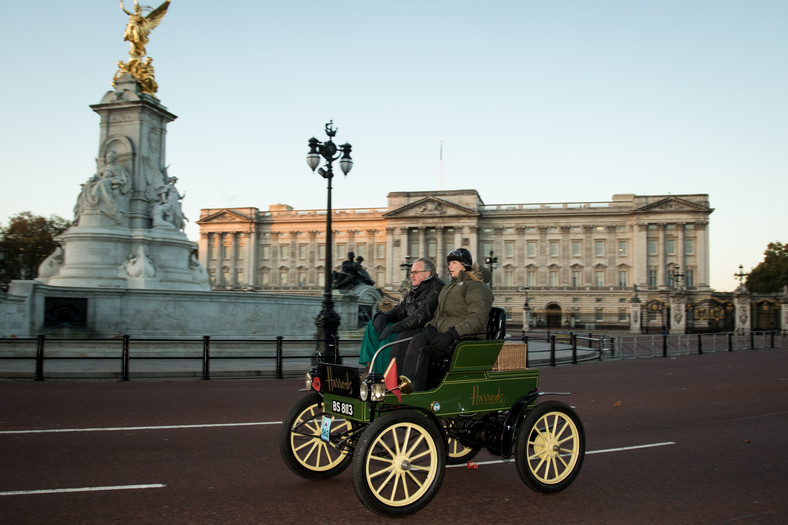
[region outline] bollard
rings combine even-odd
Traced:
[[[555,339],[555,335],[551,335],[550,338],[550,366],[555,368],[556,364],[556,356]]]
[[[729,352],[733,352],[733,344],[732,337],[733,339],[733,334],[734,333],[730,332],[728,334],[728,350]]]
[[[121,381],[129,381],[129,335],[122,335],[122,353],[121,376]]]
[[[702,339],[702,334],[698,334],[698,354],[701,355],[703,354]]]
[[[522,339],[524,344],[526,345],[526,362],[525,364],[526,368],[529,368],[529,352],[527,351],[528,337],[529,336],[523,335]]]
[[[755,341],[755,333],[756,332],[752,331],[750,333],[750,349],[754,349],[756,348]]]
[[[35,381],[44,381],[44,377],[43,373],[44,369],[44,356],[45,334],[39,334],[37,338],[37,349],[36,358],[35,377]]]
[[[210,356],[210,336],[203,336],[203,369],[202,380],[210,380],[210,372],[209,368]]]
[[[576,334],[572,333],[570,333],[570,337],[572,348],[572,364],[576,364],[578,363],[577,358],[577,338]]]
[[[770,334],[770,348],[775,348],[775,333],[773,330]]]
[[[667,334],[663,334],[663,357],[667,357],[668,353],[668,346],[667,341],[668,337]]]
[[[283,379],[283,362],[282,364],[283,356],[283,336],[277,336],[276,339],[277,342],[276,347],[276,375],[277,379]]]

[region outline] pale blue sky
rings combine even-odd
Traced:
[[[334,207],[385,207],[387,192],[440,188],[439,147],[443,140],[443,189],[476,188],[486,204],[610,200],[614,193],[659,194],[708,193],[715,211],[710,218],[711,285],[722,292],[734,289],[737,266],[755,267],[770,241],[787,242],[788,145],[788,2],[784,0],[580,0],[471,2],[458,0],[297,2],[173,0],[167,16],[152,35],[146,52],[154,59],[161,103],[180,118],[168,126],[167,159],[183,193],[185,215],[196,222],[201,208],[254,206],[264,210],[272,203],[286,203],[300,209],[325,207],[325,183],[306,166],[307,140],[313,135],[322,140],[324,123],[334,118],[340,142],[351,142],[355,167],[348,177],[334,179]],[[0,223],[22,211],[70,218],[80,186],[95,170],[100,119],[88,106],[99,102],[109,86],[118,61],[128,59],[128,44],[121,39],[127,19],[116,0],[85,0],[70,2],[15,2],[3,7],[4,80],[0,86],[0,150],[4,189],[0,197]],[[198,230],[192,221],[186,232],[194,240]]]

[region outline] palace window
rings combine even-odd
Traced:
[[[621,270],[619,271],[618,272],[618,286],[621,287],[625,287],[627,286],[627,282],[628,272],[625,270]]]
[[[604,256],[605,246],[605,242],[601,240],[597,240],[594,242],[595,256],[599,257]]]
[[[571,244],[571,255],[574,257],[580,257],[581,255],[581,241],[572,241]]]
[[[537,253],[537,243],[534,241],[528,241],[527,244],[527,256],[530,257],[536,257]]]
[[[594,284],[596,287],[600,287],[604,286],[604,271],[598,270],[597,269],[594,273]]]
[[[554,257],[558,256],[559,246],[559,245],[558,241],[549,241],[549,256]]]
[[[618,241],[618,257],[627,256],[628,249],[627,242],[628,241]]]

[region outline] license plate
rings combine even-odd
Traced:
[[[348,416],[354,416],[354,406],[350,403],[332,400],[331,405],[331,410],[332,412]]]
[[[322,420],[321,439],[325,441],[329,441],[330,435],[330,431],[332,420],[332,418],[325,416],[323,416]]]

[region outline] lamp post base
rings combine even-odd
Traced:
[[[316,318],[317,334],[318,339],[316,352],[313,358],[313,365],[322,362],[341,364],[341,357],[337,349],[336,342],[338,335],[338,330],[341,320],[340,316],[334,311],[333,306],[324,304],[323,308]]]

